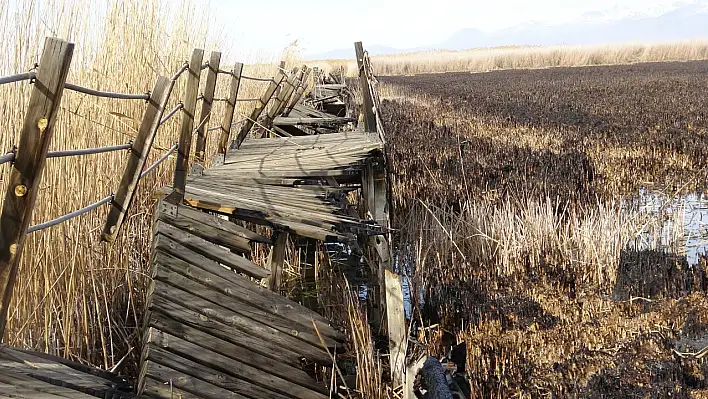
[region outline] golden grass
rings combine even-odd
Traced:
[[[371,57],[375,73],[380,76],[409,75],[425,73],[464,72],[483,72],[506,69],[529,69],[555,67],[567,67],[624,64],[647,62],[700,60],[708,59],[708,41],[687,41],[673,43],[588,46],[507,47],[473,49],[457,51],[444,50],[377,56]],[[316,66],[328,71],[338,70],[343,65],[348,76],[357,76],[357,68],[354,58],[344,60],[325,60],[309,62],[312,66]]]
[[[141,320],[148,277],[148,259],[151,240],[150,227],[154,205],[153,190],[171,183],[175,161],[171,159],[142,181],[128,217],[116,243],[112,245],[99,243],[99,237],[107,212],[107,207],[41,232],[33,233],[28,237],[10,310],[6,340],[8,344],[45,351],[109,369],[127,356],[125,373],[132,374],[139,357]],[[0,31],[4,39],[0,44],[0,77],[25,71],[37,63],[45,36],[55,36],[75,42],[76,48],[68,81],[82,86],[109,91],[143,93],[150,90],[158,74],[170,76],[189,58],[193,47],[206,48],[205,62],[211,50],[221,50],[221,43],[208,42],[208,16],[197,14],[202,2],[113,1],[97,4],[91,1],[38,3],[29,1],[19,1],[15,9],[6,2],[0,3]],[[117,189],[127,158],[126,152],[48,160],[31,224],[47,221],[101,199]],[[126,143],[134,138],[145,106],[142,101],[100,99],[68,91],[64,95],[50,149],[76,149]],[[0,148],[3,153],[17,143],[31,88],[27,82],[0,86]],[[152,163],[177,141],[181,116],[177,115],[160,128],[148,162]],[[245,66],[243,73],[254,76],[274,76],[277,64],[264,62],[256,66]],[[265,83],[243,81],[239,97],[258,97],[265,89]],[[180,79],[166,109],[171,109],[182,97],[186,79]],[[4,197],[10,165],[0,165],[0,200]],[[218,79],[216,97],[224,98],[230,86],[225,74]],[[221,124],[223,105],[217,102],[208,127]],[[253,103],[240,102],[234,121],[238,121],[253,108]],[[231,69],[223,60],[233,62],[240,55],[223,53],[221,69]],[[211,133],[207,154],[215,153],[217,134]],[[287,51],[288,69],[295,65],[295,52]]]

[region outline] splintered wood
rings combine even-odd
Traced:
[[[347,215],[347,193],[354,190],[356,186],[327,185],[326,180],[331,178],[340,183],[357,183],[366,159],[378,157],[383,147],[377,135],[358,132],[348,132],[324,135],[283,138],[246,140],[238,150],[227,153],[226,164],[205,170],[203,175],[191,178],[186,187],[185,201],[192,206],[228,215],[255,223],[273,226],[283,231],[324,241],[351,241],[356,234],[368,235],[383,234],[380,227]],[[312,179],[326,181],[315,185],[304,182]]]
[[[322,334],[324,343],[333,350],[342,346],[343,336],[322,316],[260,285],[259,280],[270,276],[271,272],[252,263],[243,255],[249,254],[249,242],[271,242],[268,238],[260,236],[232,222],[180,205],[160,205],[154,231],[155,235],[152,256],[153,283],[150,292],[139,390],[151,397],[172,398],[176,391],[183,397],[204,398],[242,397],[253,398],[326,398],[328,391],[324,382],[318,381],[301,367],[302,359],[322,365],[331,364],[331,359],[317,333]]]

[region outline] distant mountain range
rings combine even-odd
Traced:
[[[652,43],[699,39],[708,39],[708,10],[704,4],[684,4],[676,9],[658,16],[648,17],[627,18],[603,22],[584,22],[559,25],[527,24],[492,32],[485,32],[472,28],[463,29],[455,33],[445,42],[433,45],[404,49],[375,45],[366,46],[370,55],[394,54],[432,50],[460,50],[472,48],[480,48],[506,46],[542,46],[563,44],[574,45],[613,44],[633,42]],[[353,58],[353,49],[341,49],[307,56],[308,59],[346,59]]]

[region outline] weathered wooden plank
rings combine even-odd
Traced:
[[[368,78],[364,66],[364,59],[365,55],[362,42],[355,42],[355,51],[357,60],[357,64],[359,72],[359,78],[363,100],[364,127],[367,132],[376,132],[377,130],[376,117],[373,108],[373,100],[371,94],[371,90]]]
[[[258,119],[275,92],[276,88],[278,88],[285,77],[281,70],[275,77],[257,103],[254,109],[242,126],[235,140],[232,144],[231,149],[238,148],[246,137]]]
[[[304,94],[308,87],[309,83],[309,79],[312,69],[307,68],[303,77],[302,82],[296,90],[290,101],[290,102],[283,112],[282,115],[286,117],[290,114],[296,105],[300,100]]]
[[[197,296],[210,302],[218,304],[240,315],[259,322],[282,332],[293,336],[318,348],[322,347],[321,342],[311,325],[307,326],[301,324],[258,308],[248,303],[210,288],[211,279],[218,279],[218,277],[210,277],[208,273],[198,271],[187,276],[180,274],[181,265],[176,265],[180,260],[161,252],[154,257],[154,262],[159,264],[153,278]],[[337,346],[341,347],[341,343],[325,335],[323,338],[326,345],[332,348]]]
[[[243,63],[236,63],[231,74],[231,84],[229,96],[227,101],[221,126],[221,134],[218,149],[219,154],[226,154],[228,147],[230,134],[232,127],[233,117],[236,104],[237,95],[238,95],[243,67]]]
[[[0,313],[0,341],[4,335],[8,310],[27,233],[44,167],[56,120],[56,116],[61,102],[64,86],[73,55],[74,44],[54,38],[46,38],[44,47],[20,135],[20,142],[7,184],[7,189],[0,216],[0,295],[2,299]]]
[[[123,175],[119,189],[112,203],[102,235],[102,241],[114,242],[123,221],[126,216],[136,190],[143,169],[146,163],[161,118],[173,84],[168,77],[159,76],[151,95],[137,135],[133,143],[129,159]]]
[[[259,337],[249,337],[245,341],[238,338],[245,335],[237,330],[234,336],[222,332],[225,327],[221,323],[215,322],[220,328],[216,330],[204,331],[191,323],[184,323],[182,319],[173,319],[157,311],[150,321],[150,326],[156,329],[197,345],[208,350],[234,359],[239,362],[245,363],[266,373],[280,377],[295,384],[317,391],[326,392],[321,385],[314,380],[311,376],[301,369],[297,359],[295,363],[287,363],[281,358],[264,356],[257,350],[263,350],[262,341]],[[188,310],[180,313],[170,309],[171,314],[179,315],[183,314],[188,315]],[[150,359],[149,351],[145,358]],[[200,359],[196,357],[196,361],[201,363]],[[171,364],[160,362],[169,366]]]
[[[179,217],[187,218],[199,223],[207,224],[224,232],[231,235],[244,238],[251,241],[269,244],[273,243],[270,239],[260,235],[246,228],[212,214],[209,214],[199,210],[182,205],[178,206],[178,213]]]
[[[159,212],[159,219],[171,225],[203,239],[207,240],[215,244],[229,248],[230,250],[248,254],[251,250],[248,239],[231,234],[212,225],[205,224],[186,217],[180,213],[175,217],[163,212]]]
[[[281,126],[298,125],[329,125],[344,124],[355,121],[351,118],[345,117],[340,117],[330,116],[328,117],[317,117],[305,118],[283,117],[277,117],[273,119],[273,124]]]
[[[240,338],[233,343],[247,345],[246,339],[250,339],[250,346],[252,350],[274,359],[287,359],[292,364],[297,364],[302,357],[324,364],[332,361],[323,348],[311,345],[289,334],[243,316],[220,305],[207,301],[176,287],[170,286],[163,282],[157,281],[150,310],[164,313],[173,318],[172,315],[179,314],[182,321],[221,338],[230,339],[230,334],[239,334]]]
[[[270,276],[269,271],[256,265],[244,257],[235,254],[204,239],[186,232],[166,223],[158,222],[156,227],[157,233],[177,242],[202,255],[208,258],[223,264],[249,276],[260,279]],[[157,236],[154,240],[160,240]]]
[[[202,399],[201,397],[186,391],[180,390],[168,381],[160,381],[152,377],[145,377],[143,381],[143,389],[140,398],[147,396],[151,398],[162,399]]]
[[[156,249],[172,255],[168,266],[172,270],[201,283],[217,291],[262,310],[291,321],[300,327],[293,327],[299,331],[314,319],[320,332],[324,335],[340,341],[343,340],[343,336],[329,325],[329,321],[322,316],[280,295],[275,294],[208,259],[191,251],[175,242],[165,239],[156,243]]]
[[[210,384],[205,386],[198,391],[213,392],[204,395],[210,399],[219,399],[223,397],[230,397],[227,395],[240,395],[239,392],[249,396],[240,396],[248,398],[262,398],[287,399],[291,397],[279,394],[243,380],[226,374],[197,362],[181,357],[149,344],[149,348],[148,359],[158,365],[172,369],[172,375],[177,376],[181,375],[186,378],[197,379]],[[213,393],[218,393],[218,395],[213,395]]]
[[[160,382],[167,383],[172,387],[204,399],[220,399],[224,398],[239,399],[249,399],[249,397],[219,387],[183,372],[165,366],[154,361],[148,360],[147,365],[146,376]]]
[[[388,331],[391,375],[394,386],[400,386],[404,381],[407,341],[406,326],[401,277],[387,269],[385,275],[387,327]]]
[[[247,364],[217,353],[206,351],[197,345],[168,334],[151,329],[151,333],[148,342],[177,355],[194,360],[198,359],[200,363],[206,364],[210,367],[260,386],[274,391],[284,395],[290,395],[296,398],[319,398],[324,399],[328,396],[297,385],[276,376],[265,373]]]
[[[269,256],[269,270],[271,271],[271,275],[269,278],[269,287],[271,291],[279,293],[281,288],[283,268],[289,235],[287,232],[277,232],[273,247],[271,248],[271,252]]]
[[[197,138],[195,152],[197,162],[202,163],[205,161],[206,141],[207,139],[206,134],[212,110],[215,89],[220,65],[221,53],[215,51],[210,54],[208,70],[205,88],[204,90],[197,132]]]
[[[186,87],[184,95],[183,104],[182,121],[180,129],[180,136],[176,162],[175,174],[173,181],[173,187],[180,200],[183,196],[189,169],[189,158],[191,149],[196,109],[197,98],[199,93],[199,86],[204,49],[194,49],[190,58]]]
[[[282,86],[280,90],[275,97],[271,106],[263,120],[262,124],[267,127],[270,127],[273,120],[278,114],[282,108],[283,104],[289,100],[289,95],[291,95],[294,90],[294,85],[295,73],[293,73],[285,79]]]

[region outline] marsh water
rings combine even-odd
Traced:
[[[679,255],[685,256],[689,265],[696,265],[702,256],[706,255],[708,248],[708,195],[701,193],[694,193],[672,196],[643,189],[638,196],[625,201],[624,206],[627,210],[639,212],[640,222],[637,228],[638,234],[633,244],[637,250],[656,249],[663,250]]]

